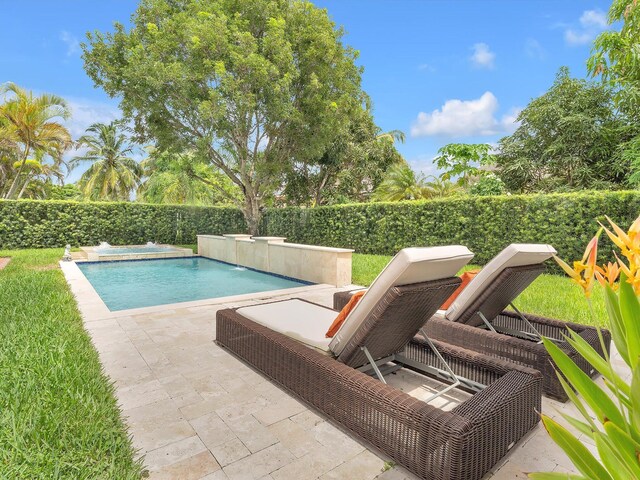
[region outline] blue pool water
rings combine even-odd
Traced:
[[[106,305],[112,311],[221,297],[304,286],[310,283],[288,279],[265,273],[247,269],[240,270],[230,265],[201,257],[188,257],[184,258],[150,260],[86,263],[78,263],[79,267]]]

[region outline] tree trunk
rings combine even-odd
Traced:
[[[258,198],[254,196],[247,193],[245,196],[245,205],[243,209],[243,213],[248,227],[248,233],[254,236],[259,234],[259,229],[261,217],[262,216],[261,209],[261,203]]]
[[[29,155],[30,151],[29,145],[26,146],[22,161],[14,179],[10,187],[8,192],[5,197],[7,199],[12,199],[15,194],[18,187],[19,180]]]

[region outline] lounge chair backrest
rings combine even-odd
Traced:
[[[384,352],[383,340],[380,345],[378,358],[395,353],[405,345],[417,332],[421,326],[447,298],[446,294],[459,285],[459,279],[450,280],[465,265],[473,258],[473,253],[463,246],[440,247],[407,248],[400,251],[378,276],[350,314],[329,345],[330,350],[341,360],[349,356],[354,352],[344,351],[347,346],[350,351],[365,346],[371,350],[367,344],[351,341],[356,338],[374,338],[369,330],[372,326],[371,319],[375,317],[376,328],[381,327],[380,319],[384,323],[393,324],[395,342],[389,342],[388,352]],[[440,295],[429,294],[430,300],[426,306],[423,301],[417,302],[418,308],[408,307],[404,310],[420,317],[411,319],[401,318],[393,314],[393,310],[399,308],[400,303],[416,301],[416,295],[420,296],[424,289],[422,285],[434,282]],[[405,289],[399,287],[415,285],[419,288]],[[403,341],[403,345],[396,349],[396,345]],[[409,325],[409,321],[414,322],[418,326]],[[401,302],[398,298],[404,296]],[[437,282],[444,279],[448,281]]]
[[[466,323],[477,326],[483,323],[477,312],[481,311],[486,318],[491,320],[514,300],[544,269],[543,263],[557,252],[552,246],[543,244],[511,244],[503,250],[490,261],[483,268],[469,283],[446,311],[445,316],[448,320]],[[500,288],[496,288],[498,279],[501,284]]]

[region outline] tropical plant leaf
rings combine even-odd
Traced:
[[[632,408],[630,409],[631,413],[631,424],[633,435],[636,441],[640,441],[640,361],[633,370],[633,373],[631,385],[631,400]]]
[[[620,452],[610,444],[612,443],[608,436],[601,433],[597,433],[594,438],[601,460],[609,473],[615,480],[628,480],[636,478],[640,478],[632,473],[629,469]]]
[[[596,415],[602,424],[607,418],[620,426],[624,426],[626,422],[622,414],[607,394],[585,373],[557,346],[547,338],[543,338],[543,342],[548,352],[560,370],[565,376],[571,385],[581,394],[585,401]]]
[[[621,377],[614,372],[611,364],[604,359],[585,339],[569,328],[570,336],[565,336],[566,341],[604,377],[607,379],[628,397],[630,394],[630,387]]]
[[[561,416],[572,426],[577,430],[582,433],[586,435],[590,438],[594,438],[594,433],[598,431],[593,429],[590,425],[575,418],[565,413],[561,413]]]
[[[640,357],[640,304],[631,284],[627,283],[627,278],[625,274],[621,272],[620,277],[620,311],[624,327],[629,363],[632,368],[636,365]]]
[[[626,339],[626,333],[620,310],[618,294],[607,284],[604,289],[605,293],[605,303],[610,321],[610,329],[613,341],[618,351],[625,362],[630,365]]]
[[[547,431],[556,444],[565,452],[572,462],[581,473],[589,479],[596,480],[614,480],[588,449],[574,436],[566,429],[549,417],[542,415],[542,421]]]
[[[583,417],[589,424],[591,426],[591,430],[593,431],[597,430],[597,426],[589,414],[586,408],[583,403],[559,371],[556,371],[556,374],[565,392],[569,398],[576,407]]]
[[[631,474],[630,478],[636,478],[640,479],[640,462],[638,458],[638,452],[640,452],[640,444],[617,426],[611,422],[605,422],[604,427],[607,437],[610,442],[612,450],[620,457],[620,461],[624,463],[626,468]]]

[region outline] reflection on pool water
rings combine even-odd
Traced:
[[[147,260],[141,261],[93,262],[78,263],[79,267],[109,309],[113,311],[244,294],[306,286],[308,282],[285,278],[270,274],[249,269],[238,269],[234,266],[202,257],[185,257],[181,258]]]

